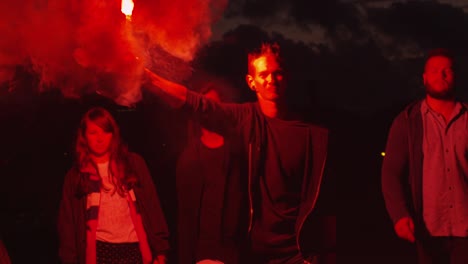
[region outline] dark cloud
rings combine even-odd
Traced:
[[[295,48],[289,56],[304,66],[295,68],[298,76],[303,74],[309,77],[298,78],[314,86],[314,95],[321,104],[369,114],[391,107],[395,104],[400,105],[422,95],[424,91],[420,80],[426,52],[431,48],[440,47],[451,48],[461,62],[460,72],[468,71],[468,51],[466,47],[468,43],[468,17],[461,7],[432,1],[417,1],[397,2],[387,1],[383,4],[372,1],[313,1],[299,0],[285,1],[245,0],[230,2],[228,17],[242,17],[257,27],[269,36],[280,40]],[[467,79],[460,75],[457,83],[462,87],[468,85]],[[311,36],[318,27],[324,32],[315,38]],[[461,97],[467,97],[466,89],[460,89]],[[247,34],[243,37],[253,38]]]
[[[410,39],[418,44],[421,48],[426,49],[437,47],[445,47],[457,50],[464,53],[468,53],[466,47],[468,43],[468,16],[462,9],[450,5],[427,1],[413,1],[406,3],[395,3],[390,8],[384,9],[369,9],[369,20],[384,32],[395,38]]]
[[[293,23],[299,26],[304,26],[310,23],[316,23],[332,30],[339,25],[344,24],[350,27],[357,29],[359,21],[355,5],[347,3],[342,3],[336,0],[319,1],[299,0],[283,1],[285,0],[239,0],[235,1],[231,1],[228,9],[226,13],[226,17],[242,16],[260,23],[276,23],[279,19],[283,18],[282,23]]]
[[[358,1],[316,1],[294,0],[290,1],[240,0],[230,2],[226,18],[251,23],[248,25],[234,26],[232,30],[226,32],[224,36],[225,43],[230,43],[230,52],[237,58],[227,57],[227,61],[238,61],[247,47],[255,46],[264,39],[280,41],[287,51],[288,57],[294,62],[295,84],[303,95],[297,97],[305,104],[318,104],[325,107],[338,108],[367,115],[371,115],[385,109],[404,104],[424,94],[421,79],[425,53],[431,48],[443,46],[454,50],[461,61],[468,61],[467,52],[467,16],[461,8],[432,1],[417,1],[380,5],[374,2]],[[238,75],[237,84],[242,85],[243,72],[232,67],[222,67],[219,61],[212,63],[216,72],[233,76]],[[242,42],[240,51],[234,52],[233,41]],[[223,52],[218,42],[216,58],[221,58]],[[461,75],[458,79],[460,87],[468,84]],[[243,62],[235,65],[243,69],[247,68]],[[468,71],[468,67],[461,63],[461,71]],[[466,90],[460,90],[461,97],[466,97]],[[322,30],[321,34],[315,35],[317,29]]]
[[[359,20],[358,15],[358,11],[355,6],[351,4],[341,3],[335,0],[325,1],[294,0],[290,2],[291,6],[291,16],[299,23],[317,23],[322,25],[331,30],[335,29],[339,24],[344,24],[356,30],[358,29]]]

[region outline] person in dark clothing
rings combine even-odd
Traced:
[[[166,101],[175,107],[182,107],[199,117],[203,126],[222,135],[231,130],[235,130],[243,146],[248,165],[247,175],[248,179],[249,214],[248,231],[252,256],[243,263],[336,263],[334,230],[335,226],[334,222],[335,216],[321,215],[314,210],[319,200],[321,186],[327,153],[328,130],[319,126],[302,122],[288,107],[285,96],[287,82],[278,45],[265,44],[257,51],[249,54],[248,63],[247,85],[257,94],[258,102],[242,104],[225,104],[216,102],[196,93],[190,91],[184,86],[167,80],[147,69],[149,84],[146,88],[151,92],[164,97]]]
[[[211,263],[239,263],[239,258],[242,254],[242,245],[245,245],[245,236],[241,232],[241,209],[246,207],[247,200],[245,194],[241,191],[240,173],[245,170],[241,157],[240,145],[235,143],[235,137],[229,136],[222,136],[201,126],[196,120],[191,120],[189,128],[188,142],[178,159],[176,172],[177,194],[177,223],[177,256],[179,264],[192,263],[206,264]],[[198,90],[207,97],[215,101],[231,102],[235,100],[226,91],[226,86],[221,89],[213,85],[213,81],[207,81]]]
[[[467,157],[468,143],[468,121],[467,104],[456,100],[455,87],[454,58],[447,50],[437,49],[430,52],[426,62],[423,77],[426,93],[425,99],[413,103],[396,117],[390,129],[382,169],[382,189],[388,213],[393,221],[396,234],[401,238],[416,243],[419,263],[429,263],[433,264],[444,263],[455,264],[468,263],[468,161]]]

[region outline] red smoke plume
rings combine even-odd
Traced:
[[[143,66],[147,66],[157,70],[161,66],[168,68],[173,61],[181,63],[189,64],[198,48],[209,40],[211,33],[211,25],[222,13],[228,0],[134,0],[135,5],[131,22],[127,21],[121,11],[121,0],[2,0],[0,4],[0,71],[12,69],[16,65],[28,63],[32,65],[32,69],[40,76],[41,84],[39,90],[59,88],[66,97],[78,97],[85,93],[96,91],[115,100],[120,104],[129,105],[140,99],[139,88]],[[172,79],[189,77],[180,74]],[[166,72],[177,73],[176,68]]]

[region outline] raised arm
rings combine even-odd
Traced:
[[[181,107],[186,102],[187,94],[188,89],[184,86],[180,84],[175,83],[164,78],[160,76],[146,68],[145,69],[146,75],[149,81],[149,85],[145,86],[146,89],[152,93],[158,96],[163,97],[164,100],[173,107]]]
[[[145,69],[150,84],[146,86],[146,89],[155,95],[160,97],[173,107],[184,107],[184,109],[195,116],[203,126],[210,130],[221,134],[225,134],[226,130],[236,129],[241,122],[247,117],[252,110],[251,108],[241,104],[235,104],[219,103],[209,99],[202,95],[189,90],[184,86],[168,80],[147,69]]]

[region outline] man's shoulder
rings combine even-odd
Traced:
[[[321,138],[325,140],[327,138],[330,136],[330,129],[326,126],[325,125],[311,122],[307,122],[305,123],[310,132],[313,137]]]
[[[259,106],[258,102],[245,102],[243,103],[237,103],[238,106],[243,108],[250,109],[252,111],[259,111],[261,112],[260,106]]]
[[[308,123],[308,125],[312,130],[318,132],[316,133],[327,134],[329,133],[329,128],[324,125],[320,124],[312,123]]]
[[[220,106],[229,108],[235,111],[245,113],[249,113],[251,114],[260,111],[260,109],[257,103],[255,102],[246,102],[238,103],[226,102],[222,102],[217,104],[220,105]]]
[[[420,99],[412,102],[405,107],[404,111],[409,113],[409,114],[415,111],[419,111],[423,102],[424,102],[424,99]]]
[[[328,133],[330,129],[329,128],[329,124],[326,123],[321,120],[319,120],[311,118],[301,117],[299,122],[303,124],[313,131],[315,131],[319,133]]]
[[[258,102],[245,102],[243,103],[234,103],[237,107],[239,113],[242,113],[242,115],[245,119],[243,120],[251,120],[251,118],[257,119],[260,118],[260,119],[265,118],[265,116],[262,111]]]
[[[411,103],[406,105],[403,110],[400,111],[396,116],[394,121],[404,119],[408,119],[412,118],[420,112],[422,102],[423,102],[422,98],[421,100],[417,100],[412,102]]]

